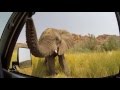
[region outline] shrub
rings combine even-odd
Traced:
[[[120,41],[115,38],[116,37],[111,36],[108,40],[108,41],[102,44],[102,48],[106,51],[116,50],[120,48]]]
[[[83,48],[87,49],[92,51],[95,50],[96,44],[97,44],[95,36],[91,34],[89,34],[88,38],[89,36],[88,40],[85,41],[84,44]]]

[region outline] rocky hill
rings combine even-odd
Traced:
[[[23,43],[17,43],[15,47],[15,49],[22,48],[27,48],[28,47],[27,44]]]
[[[112,37],[113,37],[117,40],[120,40],[120,36],[112,35],[108,35],[106,34],[100,35],[96,37],[93,35],[88,34],[90,35],[81,36],[83,35],[72,34],[75,42],[77,43],[82,41],[86,41],[90,39],[92,37],[94,37],[98,44],[101,44],[107,41]]]
[[[97,43],[97,45],[101,45],[106,42],[112,37],[113,37],[120,42],[120,36],[112,35],[103,34],[105,35],[99,35],[98,37],[94,37],[94,35],[90,35],[90,34],[84,36],[75,34],[72,34],[74,39],[75,43],[80,43],[78,42],[86,43],[84,42],[91,39],[91,37],[95,39]],[[27,44],[23,43],[17,43],[15,47],[15,49],[17,49],[21,47],[26,48],[27,48]]]

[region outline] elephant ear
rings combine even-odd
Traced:
[[[73,47],[75,43],[74,42],[72,34],[66,31],[61,31],[60,34],[61,34],[61,38],[62,38],[61,42],[59,46],[59,49],[58,54],[60,55],[64,54],[67,50]]]

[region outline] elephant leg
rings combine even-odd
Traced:
[[[50,56],[49,57],[45,57],[44,65],[47,65],[48,63],[49,58]],[[57,55],[55,52],[52,56],[51,54],[51,57],[55,58]]]
[[[47,64],[48,60],[47,62],[48,58],[46,56],[45,58],[44,65],[47,66]]]
[[[51,56],[49,56],[47,60],[49,73],[50,75],[54,75],[57,74],[55,70],[55,57]]]
[[[64,55],[60,55],[58,56],[59,58],[59,63],[61,67],[65,74],[69,76],[70,74],[70,72],[65,59]]]

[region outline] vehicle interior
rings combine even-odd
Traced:
[[[8,12],[4,13],[6,12],[0,13],[2,20],[0,22],[2,28],[0,30],[1,34],[0,45],[0,78],[119,78],[120,76],[120,38],[119,34],[120,30],[120,12]],[[57,74],[53,76],[52,76],[47,73],[47,71],[51,70],[49,68],[49,61],[51,60],[46,61],[48,66],[46,68],[45,64],[44,66],[46,58],[48,58],[53,55],[51,55],[43,57],[36,57],[33,52],[38,50],[33,47],[29,45],[32,43],[33,38],[29,39],[32,41],[28,45],[29,41],[28,43],[29,38],[27,36],[27,31],[29,35],[30,34],[32,33],[32,29],[36,29],[36,32],[35,37],[40,41],[44,30],[48,31],[52,30],[56,32],[55,30],[64,30],[65,32],[64,34],[70,32],[70,36],[71,34],[73,39],[75,46],[65,51],[64,56],[68,65],[68,67],[70,70],[70,75],[66,75],[62,70],[63,69],[60,65],[60,58],[63,54],[59,55],[60,47],[58,51],[55,51],[59,48],[53,50],[55,54],[56,52],[58,57],[55,57],[56,62],[54,67],[56,68]],[[44,48],[48,47],[47,49],[41,48],[40,50],[44,49],[43,53],[49,49],[50,43],[45,43],[47,46]],[[62,38],[65,38],[67,43],[70,38],[71,37],[67,38],[67,34]],[[49,34],[53,35],[51,37],[55,36],[48,32],[48,34]],[[61,37],[62,37],[63,33],[62,31],[60,33],[62,32]],[[67,64],[64,61],[63,64]],[[28,26],[26,25],[32,25],[30,26],[26,27]],[[48,39],[46,41],[50,39],[48,37]],[[36,45],[36,43],[32,45]],[[29,29],[29,31],[26,30]],[[31,26],[34,25],[33,27]],[[64,48],[63,46],[62,49]]]

